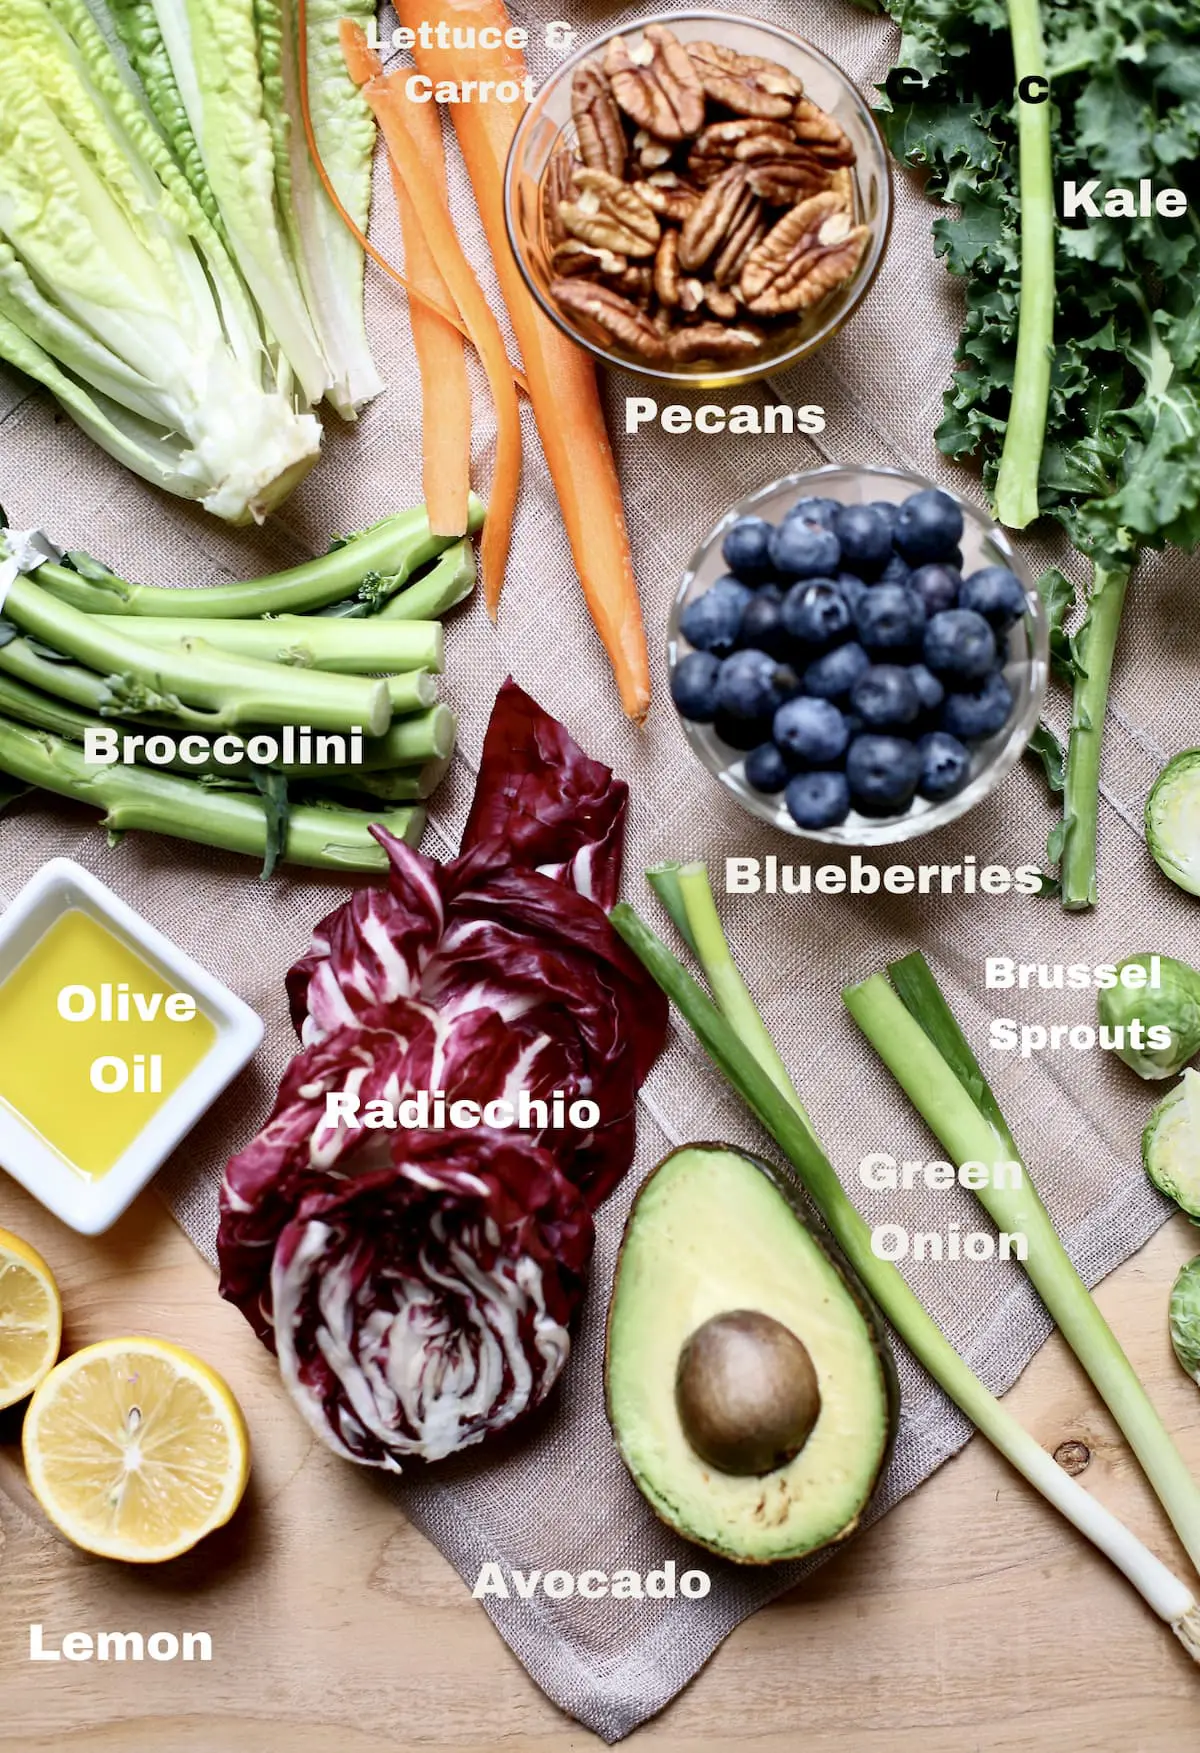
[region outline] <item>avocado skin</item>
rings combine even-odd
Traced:
[[[697,1141],[681,1145],[661,1159],[643,1180],[626,1220],[616,1262],[606,1318],[604,1366],[606,1414],[615,1445],[642,1496],[660,1522],[678,1536],[728,1562],[759,1568],[780,1562],[791,1562],[791,1558],[734,1553],[664,1515],[642,1486],[623,1449],[613,1410],[611,1392],[613,1315],[624,1254],[643,1198],[662,1168],[680,1154],[709,1151],[739,1158],[760,1172],[789,1207],[793,1215],[839,1277],[863,1323],[879,1366],[886,1402],[886,1438],[860,1511],[830,1538],[807,1549],[803,1557],[842,1543],[856,1533],[890,1460],[898,1431],[901,1399],[899,1380],[885,1323],[871,1296],[832,1238],[814,1228],[795,1178],[756,1154],[739,1147],[713,1141]]]

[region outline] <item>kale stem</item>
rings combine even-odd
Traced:
[[[1067,752],[1064,797],[1064,829],[1060,873],[1063,906],[1068,910],[1084,910],[1097,904],[1097,845],[1100,757],[1111,674],[1130,570],[1128,565],[1108,566],[1098,561],[1093,564],[1093,579],[1086,619],[1075,642],[1078,664],[1074,686],[1073,709]]]
[[[1049,403],[1055,299],[1055,210],[1053,193],[1050,101],[1032,103],[1016,98],[1019,157],[1021,255],[1018,333],[1012,395],[994,501],[997,518],[1010,528],[1025,528],[1039,513],[1038,483]],[[1038,0],[1008,0],[1016,85],[1030,77],[1047,77]]]

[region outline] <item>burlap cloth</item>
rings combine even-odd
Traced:
[[[1197,739],[1191,667],[1200,617],[1196,566],[1175,555],[1143,564],[1132,590],[1110,718],[1101,809],[1101,907],[1089,918],[1065,916],[1054,901],[1019,897],[959,899],[731,897],[722,904],[734,949],[832,1156],[867,1218],[925,1228],[988,1227],[969,1194],[866,1194],[855,1173],[867,1149],[923,1158],[939,1154],[845,1015],[839,990],[916,944],[931,956],[1081,1272],[1093,1283],[1140,1247],[1168,1213],[1139,1168],[1137,1144],[1151,1095],[1121,1064],[1070,1051],[1026,1062],[984,1051],[992,1011],[1043,1021],[1091,1019],[1092,994],[986,994],[984,956],[1100,961],[1147,948],[1197,959],[1196,903],[1161,879],[1139,837],[1144,795],[1164,759]],[[957,289],[933,259],[929,211],[908,176],[896,174],[894,231],[879,282],[842,335],[772,392],[785,402],[823,404],[828,424],[819,439],[621,436],[624,395],[640,385],[614,376],[606,388],[651,642],[657,704],[643,733],[625,723],[574,574],[529,410],[523,491],[498,631],[475,604],[450,626],[446,694],[462,716],[460,755],[437,798],[424,849],[439,856],[456,850],[491,699],[508,671],[631,784],[626,895],[653,910],[641,871],[661,858],[704,855],[718,880],[727,854],[825,862],[824,850],[755,824],[690,755],[666,694],[664,627],[677,576],[697,541],[733,499],[782,473],[831,460],[906,465],[981,497],[971,477],[941,460],[932,440],[959,324]],[[530,1570],[706,1565],[713,1589],[704,1601],[489,1600],[487,1611],[535,1680],[560,1706],[612,1742],[662,1707],[745,1616],[804,1577],[812,1563],[746,1572],[695,1552],[656,1523],[618,1461],[603,1414],[601,1380],[603,1318],[621,1226],[640,1176],[671,1147],[693,1138],[754,1141],[754,1131],[691,1041],[676,1034],[643,1093],[636,1169],[601,1214],[590,1297],[569,1369],[547,1415],[516,1439],[399,1485],[403,1509],[472,1584],[485,1561]],[[420,500],[419,401],[403,300],[374,273],[369,280],[369,326],[388,390],[352,429],[330,429],[325,460],[268,531],[236,532],[147,488],[98,450],[24,380],[0,375],[0,497],[16,527],[39,525],[135,578],[205,584],[267,570],[324,549],[329,536]],[[78,858],[262,1012],[268,1032],[257,1062],[188,1141],[159,1182],[182,1226],[212,1261],[219,1169],[263,1119],[292,1046],[281,976],[345,886],[300,873],[260,886],[249,862],[143,835],[110,850],[89,812],[58,803],[20,807],[1,826],[3,903],[52,854]],[[977,1264],[907,1267],[916,1291],[963,1355],[995,1391],[1007,1389],[1047,1335],[1050,1323],[1017,1268]],[[1039,776],[1022,766],[994,798],[944,833],[877,860],[1038,862],[1052,817]],[[969,1427],[899,1347],[904,1406],[898,1444],[873,1513],[882,1514],[964,1444]],[[892,26],[835,0],[753,6],[804,32],[868,89],[891,65],[897,38]],[[489,291],[495,291],[476,213],[455,158],[453,204],[462,239]],[[398,247],[390,192],[378,182],[377,238],[394,258]],[[477,398],[478,480],[490,471],[491,420],[484,394]],[[598,33],[618,15],[572,8],[572,22]],[[515,15],[530,23],[568,11],[540,1]]]

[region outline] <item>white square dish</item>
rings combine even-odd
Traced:
[[[0,986],[16,970],[60,916],[77,909],[104,926],[176,989],[190,993],[213,1025],[216,1039],[200,1061],[159,1106],[134,1139],[104,1174],[92,1177],[73,1167],[6,1103],[0,1103],[0,1167],[71,1228],[87,1236],[102,1233],[116,1221],[212,1103],[253,1056],[263,1036],[263,1022],[257,1014],[78,863],[58,857],[46,863],[22,889],[0,920]]]

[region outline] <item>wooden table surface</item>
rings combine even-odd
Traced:
[[[6,1180],[0,1187],[0,1224],[28,1237],[50,1260],[64,1295],[67,1348],[121,1332],[155,1331],[192,1347],[222,1369],[242,1401],[254,1439],[255,1467],[248,1499],[232,1525],[180,1562],[150,1572],[107,1564],[72,1550],[48,1528],[23,1484],[17,1412],[0,1415],[0,1748],[5,1753],[383,1753],[383,1749],[454,1749],[458,1753],[565,1753],[602,1744],[555,1709],[534,1686],[441,1556],[402,1521],[372,1475],[338,1462],[309,1435],[239,1314],[218,1300],[213,1276],[152,1193],[105,1239],[75,1237]],[[738,1744],[778,1753],[1172,1753],[1200,1746],[1200,1674],[1131,1588],[979,1440],[811,1581],[739,1628],[682,1696],[627,1742],[663,1753],[715,1753]],[[1092,1451],[1083,1480],[1173,1566],[1185,1566],[1162,1515],[1086,1380],[1055,1335],[1009,1397],[1013,1409],[1048,1447],[1076,1438]],[[1177,1218],[1101,1288],[1100,1301],[1193,1466],[1200,1471],[1200,1392],[1176,1367],[1164,1332],[1167,1292],[1179,1265],[1197,1250],[1198,1233]],[[208,1630],[215,1641],[212,1665],[30,1664],[29,1625],[38,1620],[56,1640],[70,1630]]]

